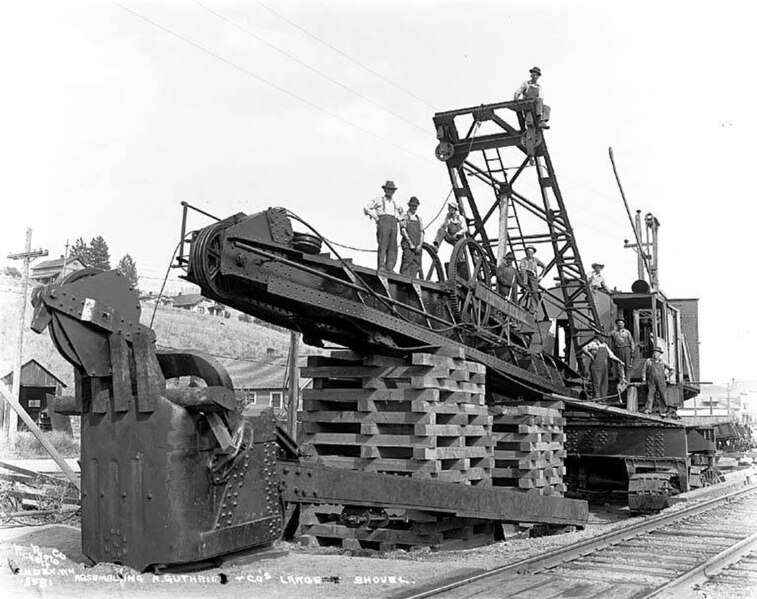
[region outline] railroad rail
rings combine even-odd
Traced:
[[[649,597],[690,596],[692,585],[704,583],[713,574],[743,559],[746,565],[735,576],[754,576],[755,550],[757,546],[757,483],[735,492],[672,512],[660,514],[575,544],[441,585],[407,594],[398,595],[396,599],[424,599],[432,597],[451,599],[492,596],[519,598],[542,596],[575,598],[605,596],[616,598],[641,599]]]

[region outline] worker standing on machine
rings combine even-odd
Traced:
[[[526,256],[519,263],[519,268],[522,274],[524,287],[528,290],[528,309],[531,313],[535,313],[538,307],[540,300],[540,291],[539,282],[543,274],[546,267],[539,259],[535,257],[536,248],[529,245],[526,249]]]
[[[378,246],[377,269],[382,270],[393,271],[397,258],[397,232],[398,222],[403,214],[402,208],[392,199],[397,188],[393,180],[387,180],[383,187],[384,195],[371,201],[364,211],[377,225],[377,242]]]
[[[497,267],[496,274],[498,290],[499,294],[508,299],[515,301],[517,297],[518,282],[519,274],[517,269],[514,265],[514,255],[509,251]]]
[[[402,254],[400,274],[412,277],[418,277],[422,269],[422,248],[424,241],[424,232],[421,218],[417,213],[419,202],[418,197],[412,196],[408,203],[408,210],[400,221],[400,226]]]
[[[625,372],[629,374],[632,364],[634,340],[631,332],[625,328],[625,322],[623,318],[617,318],[615,321],[616,328],[610,333],[610,344],[613,351],[623,362]]]
[[[625,374],[622,361],[617,357],[603,340],[597,337],[584,347],[582,351],[591,358],[590,366],[589,368],[592,382],[594,399],[604,399],[608,397],[608,376],[609,364],[608,360],[612,360],[618,364],[621,371],[621,380],[625,381]]]
[[[652,357],[647,359],[642,370],[642,382],[647,384],[647,400],[644,412],[648,414],[653,412],[655,396],[659,394],[667,414],[675,413],[675,408],[668,405],[667,398],[667,376],[674,371],[662,357],[663,352],[661,348],[655,347],[652,354]]]

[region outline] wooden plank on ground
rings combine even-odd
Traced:
[[[23,407],[18,402],[4,383],[0,382],[0,394],[10,405],[34,435],[40,442],[48,453],[55,461],[67,478],[80,492],[81,490],[81,484],[79,478],[70,467],[63,457],[39,428]]]

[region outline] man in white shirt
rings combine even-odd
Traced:
[[[605,291],[608,291],[604,278],[601,272],[604,268],[604,265],[600,263],[594,263],[591,265],[593,272],[589,276],[589,284],[592,289],[601,289]]]
[[[397,258],[397,229],[399,220],[403,215],[403,209],[392,199],[397,188],[393,180],[387,180],[383,187],[384,195],[371,201],[363,212],[377,224],[377,238],[378,246],[377,269],[382,270],[393,271]]]
[[[535,107],[537,120],[537,124],[540,128],[549,129],[548,123],[551,111],[550,107],[543,104],[543,92],[541,86],[538,82],[538,78],[542,75],[539,67],[533,67],[530,71],[531,79],[523,83],[516,91],[514,95],[514,100],[525,99],[530,99],[535,101]]]

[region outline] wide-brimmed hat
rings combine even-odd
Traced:
[[[539,67],[535,66],[529,70],[530,73],[534,73],[540,76],[542,75],[541,71]]]
[[[515,255],[511,252],[509,252],[504,255],[504,259],[509,259],[513,260],[515,259]]]
[[[653,350],[653,354],[654,352],[661,353],[662,355],[663,351],[660,347],[655,347]]]
[[[594,262],[596,263],[592,263],[591,266],[593,268],[597,268],[602,269],[606,266],[604,264],[598,263]]]
[[[525,248],[526,252],[527,251],[530,249],[533,250],[534,254],[537,251],[535,247],[531,245],[530,245]]]
[[[392,190],[396,190],[397,188],[393,180],[387,180],[385,184],[381,187],[386,190],[388,189]]]
[[[419,205],[420,203],[417,197],[412,195],[408,202],[408,205]]]
[[[617,324],[617,323],[621,322],[625,324],[625,320],[626,319],[618,317],[620,318],[616,318],[614,322]]]
[[[457,203],[453,201],[448,203],[448,209],[453,209],[457,211],[459,208]]]

